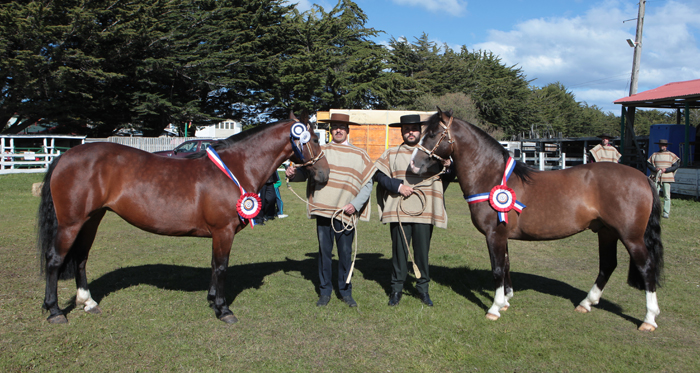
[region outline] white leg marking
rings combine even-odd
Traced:
[[[657,297],[655,292],[648,292],[647,290],[646,295],[647,311],[646,316],[644,322],[654,326],[656,328],[658,327],[655,321],[655,317],[660,314],[660,310],[658,306]]]
[[[495,290],[494,302],[492,306],[488,311],[488,313],[496,316],[500,317],[500,313],[499,310],[507,304],[505,295],[504,286],[501,286]]]
[[[78,288],[77,292],[76,301],[76,305],[84,305],[84,311],[88,311],[99,305],[92,298],[89,290]]]
[[[505,303],[508,308],[510,306],[509,301],[512,297],[513,297],[514,293],[512,289],[512,287],[506,295],[505,293]]]
[[[580,306],[584,307],[587,311],[591,312],[591,305],[595,305],[598,304],[600,299],[602,295],[603,290],[599,289],[595,283],[584,300],[580,302]]]

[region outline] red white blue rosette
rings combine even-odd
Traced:
[[[502,212],[506,212],[510,211],[513,207],[515,203],[516,197],[515,192],[510,188],[505,185],[496,185],[491,191],[489,197],[489,201],[492,207],[497,211]]]
[[[261,199],[257,194],[253,193],[244,193],[240,198],[237,203],[237,210],[240,216],[245,219],[252,219],[260,212],[261,208]]]

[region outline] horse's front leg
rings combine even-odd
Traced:
[[[231,324],[237,322],[238,320],[229,309],[225,297],[225,281],[231,247],[235,233],[233,229],[226,229],[212,234],[212,277],[209,292],[207,297],[210,305],[214,310],[216,317],[225,322]]]
[[[494,303],[488,311],[486,317],[491,320],[497,320],[500,316],[500,311],[509,308],[508,299],[512,298],[512,286],[509,280],[509,261],[507,257],[507,236],[504,234],[499,234],[494,231],[487,235],[487,241],[495,286]],[[506,289],[506,278],[508,278],[508,289]]]

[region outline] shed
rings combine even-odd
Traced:
[[[649,90],[616,100],[614,103],[622,105],[620,146],[623,157],[623,162],[645,171],[645,162],[648,155],[635,141],[634,126],[634,117],[636,108],[641,107],[667,109],[676,109],[676,125],[684,125],[683,148],[683,154],[678,154],[682,159],[682,168],[677,171],[676,182],[672,184],[672,192],[693,195],[700,198],[700,170],[690,168],[690,155],[691,145],[695,145],[691,139],[691,131],[697,131],[690,123],[689,114],[689,108],[700,108],[700,79],[674,82]],[[683,117],[680,113],[683,108]]]
[[[316,113],[317,121],[329,119],[331,114],[336,113],[349,115],[351,121],[361,125],[351,127],[348,137],[351,144],[366,151],[372,160],[375,161],[383,154],[385,150],[403,143],[400,127],[389,127],[389,124],[399,122],[401,116],[411,114],[417,114],[421,115],[421,119],[426,120],[436,112],[414,111],[384,110],[337,109],[332,109],[329,111],[320,111]]]

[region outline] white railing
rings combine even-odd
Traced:
[[[53,159],[61,154],[59,150],[57,153],[51,154],[46,154],[31,152],[25,152],[18,154],[13,154],[5,153],[1,155],[0,162],[0,174],[29,173],[36,173],[45,172]]]

